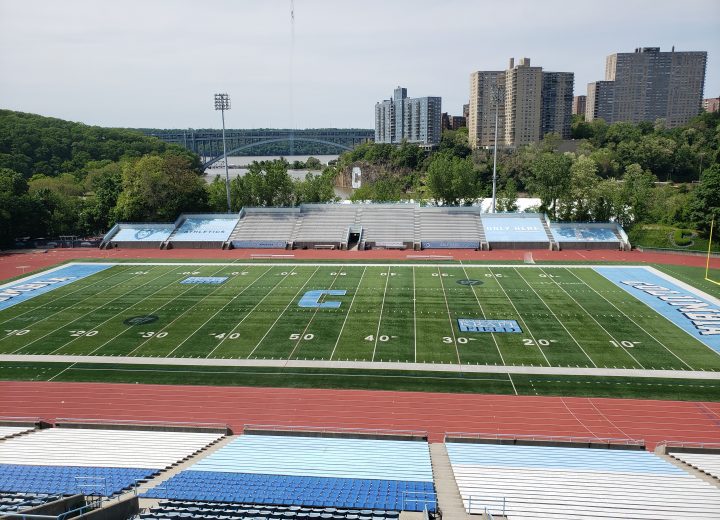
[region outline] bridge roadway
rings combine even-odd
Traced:
[[[198,366],[308,368],[383,370],[441,372],[478,373],[489,374],[572,375],[610,377],[665,378],[720,380],[720,372],[712,371],[624,369],[569,367],[517,366],[485,365],[436,364],[428,363],[345,361],[282,359],[259,359],[185,358],[104,356],[62,355],[39,355],[1,354],[0,362],[35,362],[44,363],[51,362],[146,365]]]

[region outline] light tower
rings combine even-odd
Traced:
[[[230,100],[227,93],[215,93],[214,98],[215,110],[220,110],[222,117],[222,130],[223,152],[223,158],[225,163],[226,183],[227,209],[228,213],[231,213],[231,203],[229,179],[228,162],[226,148],[225,127],[224,112],[230,109]]]

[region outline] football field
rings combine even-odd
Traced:
[[[433,363],[444,364],[693,370],[720,370],[720,354],[592,267],[518,266],[375,264],[257,264],[119,263],[0,310],[0,354],[35,354],[240,359],[280,359]]]

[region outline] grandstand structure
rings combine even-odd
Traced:
[[[423,517],[402,516],[419,512],[427,519],[503,518],[512,520],[530,518],[579,519],[624,518],[645,519],[716,518],[720,507],[720,487],[698,477],[689,466],[704,466],[708,476],[714,472],[719,455],[717,448],[667,448],[680,462],[674,466],[665,456],[646,451],[642,440],[522,437],[448,433],[443,441],[430,445],[424,432],[246,425],[240,435],[218,426],[78,422],[25,430],[17,436],[0,441],[0,513],[34,514],[48,505],[80,496],[95,497],[93,504],[105,512],[103,518],[151,520],[207,519],[322,520],[397,520]],[[135,504],[115,512],[110,509],[126,503]]]
[[[629,250],[631,246],[627,235],[617,223],[552,223],[546,215],[535,213],[482,213],[480,207],[424,207],[414,203],[390,204],[306,204],[291,208],[244,208],[237,214],[183,214],[172,224],[118,223],[106,234],[100,247],[176,248],[271,249],[469,249],[480,250],[503,249],[612,249]]]

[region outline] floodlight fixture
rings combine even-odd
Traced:
[[[227,93],[216,93],[214,96],[214,100],[215,110],[221,111],[222,119],[222,130],[223,152],[223,159],[225,164],[226,182],[227,211],[231,214],[231,201],[229,179],[228,161],[226,147],[225,125],[224,112],[230,109],[230,99]]]

